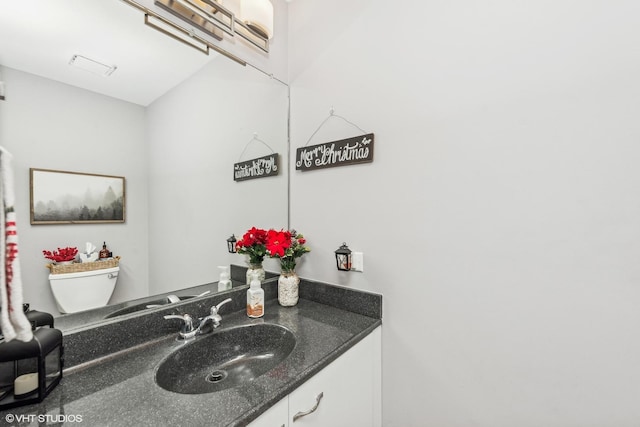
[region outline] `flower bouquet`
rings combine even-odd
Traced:
[[[272,229],[267,232],[266,245],[266,253],[272,258],[280,258],[281,269],[283,273],[295,272],[296,259],[310,251],[309,247],[305,246],[306,240],[302,234],[298,233],[294,230],[288,231],[277,231]]]
[[[75,260],[79,250],[75,247],[67,247],[65,248],[58,248],[52,252],[53,251],[44,250],[42,251],[45,258],[54,261],[55,263],[72,262]]]
[[[266,247],[267,231],[253,227],[251,227],[236,244],[237,253],[249,255],[249,262],[252,264],[261,264],[266,254]]]
[[[246,274],[246,283],[250,284],[253,278],[257,278],[261,283],[265,277],[265,272],[262,265],[264,258],[266,255],[266,246],[267,230],[252,227],[243,235],[241,239],[237,241],[236,246],[237,253],[249,255],[249,267]]]
[[[281,266],[281,274],[278,280],[278,300],[281,306],[293,306],[297,304],[299,298],[298,293],[300,279],[295,272],[296,261],[295,260],[311,250],[305,245],[306,241],[303,235],[296,232],[295,230],[287,231],[282,230],[278,231],[272,229],[267,232],[266,249],[267,254],[272,258],[279,258]]]

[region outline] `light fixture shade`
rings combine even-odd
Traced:
[[[268,0],[241,0],[241,20],[253,30],[261,34],[270,40],[273,36],[273,19],[274,11],[272,3]]]
[[[218,3],[222,4],[222,5],[230,11],[238,18],[240,18],[241,14],[241,9],[240,11],[241,5],[241,1],[239,0],[218,0]]]

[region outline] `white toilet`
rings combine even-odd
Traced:
[[[58,308],[61,313],[72,313],[105,306],[108,302],[115,288],[116,282],[118,277],[119,267],[108,268],[81,272],[59,274],[50,274],[49,279],[53,294],[55,298]]]

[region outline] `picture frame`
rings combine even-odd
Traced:
[[[125,184],[125,177],[117,176],[34,168],[30,168],[30,220],[32,225],[49,224],[123,223],[125,222],[126,203]]]

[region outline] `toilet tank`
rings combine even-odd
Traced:
[[[119,266],[110,268],[79,272],[58,274],[50,274],[49,279],[52,291],[60,312],[63,313],[72,313],[105,306],[108,302],[114,291],[119,272]]]

